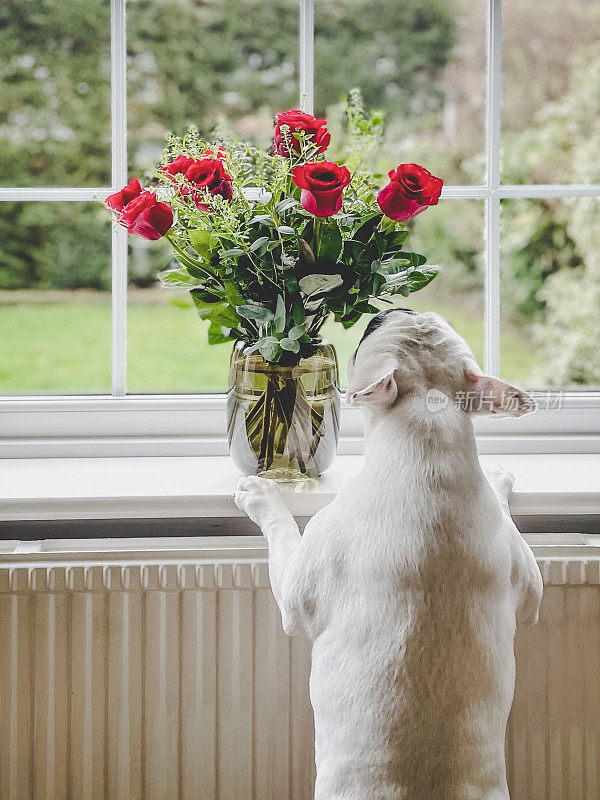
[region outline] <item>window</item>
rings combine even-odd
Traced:
[[[154,276],[170,257],[163,242],[128,241],[123,229],[112,227],[98,200],[154,166],[167,130],[183,131],[192,122],[208,133],[217,126],[267,146],[275,110],[299,104],[327,117],[340,156],[343,146],[341,108],[345,91],[359,85],[369,106],[385,113],[387,137],[374,159],[383,173],[401,161],[416,160],[446,179],[441,202],[419,218],[414,235],[423,251],[445,269],[432,285],[409,300],[416,309],[434,308],[452,321],[488,370],[528,388],[569,390],[562,408],[578,416],[557,426],[556,415],[539,416],[520,431],[589,434],[600,387],[600,216],[600,104],[600,7],[595,0],[547,0],[541,15],[538,0],[133,0],[75,0],[51,3],[11,0],[0,10],[0,181],[0,391],[5,411],[36,410],[36,425],[22,429],[32,436],[43,429],[45,411],[158,411],[212,409],[221,413],[228,363],[228,346],[208,347],[203,327],[182,297],[156,287]],[[348,333],[329,325],[325,332],[336,343],[343,368],[366,321]],[[117,422],[88,428],[98,438],[104,432],[173,434],[169,424],[136,428]],[[211,434],[217,417],[208,413],[206,424],[194,424],[197,436]]]

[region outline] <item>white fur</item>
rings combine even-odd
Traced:
[[[288,635],[304,634],[313,641],[310,693],[315,717],[317,775],[314,800],[507,800],[503,739],[514,690],[513,643],[516,621],[535,622],[543,588],[537,564],[507,512],[513,478],[496,468],[486,479],[480,467],[470,415],[453,401],[435,414],[426,409],[426,392],[433,388],[452,396],[471,387],[488,386],[464,341],[438,315],[397,312],[387,316],[382,326],[364,340],[350,364],[348,396],[364,406],[367,417],[366,468],[342,489],[334,501],[311,519],[302,537],[274,482],[252,477],[241,479],[235,501],[260,526],[268,541],[272,588]],[[510,387],[522,401],[516,415],[532,409],[528,398]]]

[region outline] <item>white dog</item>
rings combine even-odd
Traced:
[[[241,478],[235,501],[261,528],[268,541],[271,585],[288,635],[305,634],[313,643],[310,695],[315,717],[317,775],[314,800],[507,800],[504,748],[505,730],[514,691],[513,641],[517,622],[536,622],[543,584],[534,556],[509,517],[508,502],[514,478],[498,469],[486,479],[480,467],[471,416],[474,410],[518,416],[534,409],[531,398],[496,379],[482,376],[469,347],[439,315],[396,310],[374,317],[349,365],[348,401],[362,405],[366,416],[366,467],[342,489],[334,501],[311,519],[302,537],[274,482],[253,477]]]

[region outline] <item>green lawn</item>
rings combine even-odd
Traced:
[[[110,391],[111,331],[110,303],[106,297],[96,296],[86,300],[79,297],[64,303],[0,305],[0,392],[7,394],[24,393],[105,393]],[[182,308],[169,303],[130,305],[128,313],[128,391],[134,393],[218,392],[226,388],[230,345],[208,346],[206,339],[206,325],[199,321],[191,308]],[[433,308],[447,318],[468,341],[481,364],[483,354],[482,317],[455,299],[429,296],[410,304],[417,309]],[[510,330],[503,336],[503,351],[506,355],[502,370],[503,375],[516,382],[526,383],[528,374],[535,365],[535,355],[525,334]],[[351,330],[347,331],[330,322],[324,330],[324,338],[336,344],[344,385],[346,365],[369,319],[364,319]]]

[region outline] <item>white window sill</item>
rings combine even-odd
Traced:
[[[241,517],[232,499],[239,474],[228,457],[137,457],[133,458],[80,458],[0,459],[0,521],[57,520],[140,519]],[[600,514],[600,454],[519,454],[515,455],[481,455],[482,463],[498,461],[516,476],[516,485],[511,504],[512,513],[518,515],[583,515]],[[361,456],[339,456],[330,470],[319,480],[299,491],[287,491],[285,500],[295,516],[310,516],[332,500],[339,488],[348,477],[360,471],[363,460]]]

